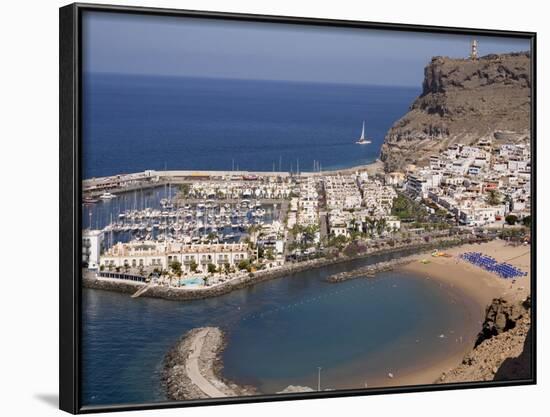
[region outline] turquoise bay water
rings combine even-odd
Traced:
[[[186,302],[177,302],[148,298],[131,299],[128,295],[84,289],[83,298],[82,389],[84,404],[116,404],[165,400],[160,380],[163,356],[185,332],[195,327],[208,325],[221,327],[228,337],[228,345],[224,353],[224,376],[241,383],[255,384],[263,393],[274,393],[291,384],[317,386],[317,366],[322,367],[322,388],[362,388],[365,382],[379,380],[390,372],[395,374],[433,358],[444,357],[460,347],[457,337],[472,338],[473,334],[464,325],[472,321],[465,300],[445,287],[425,278],[393,272],[380,274],[374,279],[360,279],[331,285],[323,280],[329,274],[374,261],[374,256],[368,259],[295,274],[291,277],[269,281],[216,298]]]

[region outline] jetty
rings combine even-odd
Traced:
[[[179,400],[232,397],[257,394],[255,388],[241,386],[226,380],[220,375],[222,367],[221,355],[225,345],[224,334],[218,327],[203,327],[194,329],[185,334],[169,353],[165,356],[163,375],[163,382],[169,399]]]
[[[395,268],[409,263],[414,260],[415,256],[411,256],[407,257],[394,259],[369,265],[352,270],[334,274],[326,278],[326,281],[330,283],[336,283],[358,278],[374,278],[375,274],[381,272],[389,271]]]

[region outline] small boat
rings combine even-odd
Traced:
[[[365,122],[363,121],[361,137],[354,143],[362,145],[367,144],[371,144],[372,142],[370,139],[366,138],[365,137]]]
[[[103,200],[110,200],[117,197],[116,196],[116,195],[106,192],[102,194],[98,197],[101,198]]]
[[[88,198],[83,198],[83,204],[94,204],[100,201],[97,199],[95,199],[90,197],[86,197]]]
[[[111,199],[116,198],[116,195],[113,194],[109,192],[104,192],[100,197],[100,199],[107,200]]]

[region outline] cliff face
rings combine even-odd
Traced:
[[[406,114],[393,125],[387,133],[381,152],[381,159],[385,164],[386,171],[397,170],[410,163],[424,164],[431,155],[455,143],[471,144],[481,139],[496,138],[514,142],[528,140],[530,133],[530,102],[531,98],[530,61],[530,53],[512,53],[508,54],[484,56],[477,60],[436,57],[426,66],[422,94],[415,100]]]
[[[530,315],[531,303],[530,296],[522,302],[513,304],[501,299],[494,299],[487,309],[483,327],[477,338],[474,349],[465,356],[461,364],[454,369],[442,375],[438,383],[466,382],[483,381],[528,379],[532,377],[531,360],[532,343],[531,334],[531,320]]]

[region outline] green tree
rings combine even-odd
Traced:
[[[207,267],[208,272],[211,274],[215,273],[217,271],[217,267],[214,264],[210,263],[209,263]]]
[[[315,236],[319,228],[318,225],[309,225],[303,229],[302,236],[303,241],[307,244],[310,244],[314,242],[315,238]]]
[[[515,225],[518,219],[517,216],[513,215],[514,214],[510,214],[505,217],[505,219],[506,223],[510,225]]]
[[[250,264],[249,260],[245,259],[243,259],[238,263],[238,267],[240,270],[244,270],[249,268]]]
[[[347,240],[346,236],[342,235],[338,235],[340,236],[334,236],[329,239],[329,241],[328,245],[332,247],[336,247],[340,249],[344,247],[344,246],[347,242]]]
[[[382,235],[386,228],[387,222],[385,218],[382,218],[376,222],[376,227],[377,235],[380,236]]]
[[[182,265],[180,261],[174,260],[175,261],[171,262],[170,267],[175,275],[179,277],[182,273]]]
[[[496,190],[490,190],[489,192],[486,200],[488,204],[493,206],[497,205],[501,203],[502,197],[498,191]]]
[[[265,253],[265,249],[262,247],[258,247],[258,258],[263,258]]]
[[[194,259],[193,259],[190,264],[190,269],[192,272],[196,272],[197,270],[198,265],[195,261]]]
[[[265,253],[265,257],[269,260],[271,261],[275,259],[273,252],[273,250],[272,249],[268,249]]]
[[[523,225],[527,227],[531,227],[532,222],[531,217],[530,215],[523,218]]]

